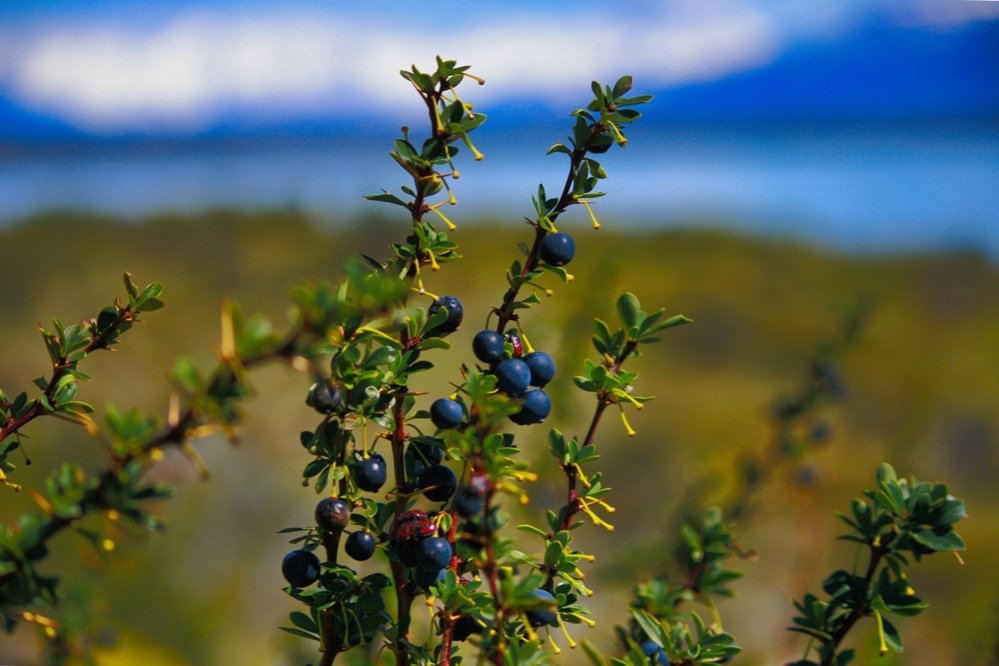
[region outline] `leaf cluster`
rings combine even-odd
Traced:
[[[839,516],[852,529],[840,539],[856,543],[868,550],[868,565],[865,572],[837,570],[823,582],[824,600],[811,593],[793,603],[798,613],[790,630],[808,635],[813,639],[818,662],[803,660],[801,664],[840,665],[850,663],[854,656],[854,650],[839,650],[842,640],[855,623],[865,617],[873,617],[876,622],[882,655],[890,649],[900,653],[903,649],[902,639],[896,627],[887,619],[886,615],[912,616],[921,613],[929,605],[917,595],[911,585],[907,568],[922,557],[939,552],[965,550],[964,541],[954,528],[955,524],[966,516],[964,501],[950,495],[945,484],[918,481],[914,478],[900,479],[890,465],[882,464],[877,471],[877,489],[864,492],[864,498],[852,501],[851,514]]]

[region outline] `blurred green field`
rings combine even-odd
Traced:
[[[586,549],[599,555],[591,570],[597,629],[576,631],[599,645],[610,645],[613,623],[623,621],[631,580],[667,569],[677,504],[695,483],[707,501],[718,500],[732,481],[738,455],[767,446],[767,404],[776,394],[795,388],[814,343],[833,334],[841,310],[861,293],[878,299],[868,328],[844,361],[850,397],[829,414],[837,436],[807,459],[819,482],[810,490],[794,482],[799,469],[780,470],[763,492],[767,508],[741,529],[741,544],[756,551],[759,559],[737,563],[747,576],[735,585],[738,596],[719,607],[727,627],[747,649],[737,664],[778,664],[800,656],[805,641],[785,631],[791,615],[790,598],[818,588],[824,575],[853,562],[854,548],[833,538],[843,530],[833,514],[872,482],[876,464],[887,459],[903,474],[945,481],[968,503],[969,518],[958,527],[969,545],[963,568],[952,557],[935,557],[916,567],[913,585],[932,606],[922,616],[897,622],[908,647],[903,658],[877,659],[872,622],[862,626],[859,664],[994,664],[999,662],[999,572],[993,565],[999,538],[999,304],[999,267],[973,250],[904,256],[846,255],[787,241],[703,231],[622,232],[610,219],[600,232],[567,225],[579,244],[572,285],[551,284],[557,294],[523,318],[534,346],[551,351],[562,368],[552,388],[555,411],[549,423],[571,434],[586,428],[590,403],[572,387],[571,376],[588,353],[592,317],[612,318],[615,297],[625,289],[637,293],[646,309],[662,307],[693,317],[696,324],[667,332],[664,342],[634,363],[639,391],[658,399],[631,420],[639,435],[628,439],[615,418],[604,422],[598,440],[616,512],[612,535],[591,526],[577,532]],[[0,291],[0,387],[15,394],[48,369],[37,326],[58,315],[64,322],[89,317],[120,291],[120,274],[127,269],[141,282],[163,281],[167,309],[149,314],[116,353],[93,355],[84,369],[95,378],[81,391],[87,401],[164,414],[168,396],[167,371],[181,353],[207,367],[217,343],[219,303],[228,297],[283,322],[288,285],[307,278],[338,279],[345,259],[359,251],[383,257],[386,244],[404,234],[404,226],[381,218],[320,223],[296,212],[218,213],[127,222],[57,214],[0,230],[3,287]],[[278,528],[309,523],[316,495],[299,483],[305,459],[297,435],[316,420],[303,401],[308,381],[288,369],[272,367],[255,374],[255,396],[237,449],[211,438],[198,444],[213,477],[201,483],[185,458],[169,455],[153,474],[176,487],[175,498],[162,505],[168,532],[152,537],[115,536],[120,550],[105,564],[78,537],[61,535],[52,563],[71,565],[64,584],[81,603],[92,604],[109,645],[101,664],[299,664],[309,658],[302,643],[277,631],[293,604],[281,591],[280,560],[287,548]],[[457,362],[472,362],[469,341],[502,294],[503,273],[528,231],[516,222],[480,220],[453,233],[466,260],[447,265],[426,285],[431,292],[456,294],[465,304],[466,324],[453,337],[453,351],[422,387],[433,396],[457,379]],[[32,424],[25,447],[35,464],[18,470],[18,481],[33,484],[61,457],[99,466],[103,447],[71,425],[51,420]],[[562,500],[563,481],[545,455],[545,427],[525,432],[522,448],[543,476],[532,490],[533,519]],[[29,632],[0,637],[0,663],[38,664]],[[0,521],[32,506],[26,493],[2,492]],[[565,664],[583,663],[583,655],[566,650]]]

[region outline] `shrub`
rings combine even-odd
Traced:
[[[189,361],[178,362],[172,375],[176,394],[166,421],[108,409],[104,428],[111,445],[107,468],[92,475],[67,464],[35,496],[42,513],[26,514],[0,532],[0,604],[8,632],[25,622],[41,626],[57,657],[72,654],[73,636],[46,612],[58,602],[58,582],[39,571],[53,535],[72,528],[106,554],[114,546],[84,523],[88,514],[158,528],[146,505],[168,492],[145,481],[145,470],[173,445],[198,461],[189,441],[212,431],[232,435],[243,414],[239,404],[250,393],[248,371],[267,360],[285,361],[310,377],[302,399],[317,412],[317,423],[298,437],[307,458],[302,477],[324,498],[301,512],[314,523],[282,530],[293,546],[280,565],[290,596],[301,604],[283,630],[318,644],[319,664],[328,665],[349,650],[399,664],[454,664],[476,660],[498,664],[546,664],[566,645],[578,648],[576,625],[590,624],[585,568],[593,557],[579,549],[573,534],[586,522],[611,531],[609,490],[597,468],[600,426],[615,411],[628,435],[636,434],[628,418],[653,398],[636,393],[635,358],[666,331],[691,321],[662,309],[647,312],[632,292],[616,299],[617,322],[594,321],[594,359],[585,359],[572,380],[593,402],[592,418],[579,436],[548,429],[548,452],[565,477],[565,502],[545,510],[543,520],[517,525],[536,552],[528,553],[510,534],[509,502],[526,506],[534,473],[523,451],[544,435],[540,424],[558,407],[544,387],[569,375],[530,342],[531,310],[553,294],[550,281],[570,282],[575,243],[563,224],[563,214],[580,205],[599,230],[592,204],[607,173],[596,157],[627,142],[626,131],[649,96],[630,96],[631,77],[592,86],[593,100],[574,112],[570,136],[547,151],[567,158],[566,180],[554,196],[539,184],[527,241],[507,272],[503,291],[489,312],[466,312],[459,296],[432,294],[429,276],[459,257],[446,207],[455,205],[456,158],[462,148],[482,159],[470,136],[486,119],[456,92],[466,80],[484,83],[456,62],[438,59],[434,72],[402,71],[426,109],[430,133],[421,141],[406,128],[390,154],[410,181],[396,193],[385,191],[368,198],[401,209],[409,229],[405,241],[391,244],[387,260],[365,256],[348,265],[341,284],[309,283],[296,287],[289,331],[278,336],[263,317],[245,317],[235,304],[224,305],[219,365],[204,375]],[[849,317],[841,340],[817,353],[801,391],[774,404],[775,440],[765,459],[745,459],[742,485],[727,505],[703,510],[699,519],[682,525],[679,559],[687,575],[677,584],[662,576],[636,586],[627,627],[619,627],[620,655],[607,659],[584,639],[581,648],[592,663],[693,665],[729,662],[740,647],[724,630],[711,598],[731,595],[730,583],[740,576],[726,562],[739,553],[730,521],[751,515],[756,492],[779,461],[801,453],[801,432],[816,442],[829,437],[815,410],[844,396],[834,357],[855,337],[860,315]],[[809,595],[795,604],[794,630],[812,638],[801,664],[846,665],[855,654],[842,646],[846,634],[865,616],[875,619],[883,649],[901,649],[901,638],[886,616],[918,614],[926,605],[909,586],[908,565],[926,555],[965,547],[952,526],[964,516],[964,505],[942,485],[900,479],[888,464],[878,470],[877,488],[853,503],[846,537],[869,551],[864,572],[835,571],[823,584],[825,598]],[[56,326],[43,336],[53,363],[51,379],[37,379],[40,397],[0,395],[0,478],[10,486],[21,430],[37,417],[55,415],[97,430],[90,406],[76,400],[79,364],[89,353],[110,347],[145,312],[161,307],[158,283],[139,291],[126,275],[127,300],[107,307],[84,326]],[[448,349],[458,358],[449,395],[423,396],[418,381]],[[448,337],[468,320],[487,322],[469,349],[452,349]],[[429,627],[416,631],[413,607],[422,598],[434,609]],[[362,576],[350,565],[374,557],[381,569]],[[710,621],[684,606],[694,599],[709,603]]]

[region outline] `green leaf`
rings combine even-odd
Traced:
[[[905,652],[901,636],[896,628],[886,619],[882,616],[881,621],[883,625],[884,635],[885,641],[890,648],[899,653]]]
[[[547,538],[547,534],[542,530],[529,524],[522,524],[517,526],[518,530],[534,534],[543,538]]]
[[[630,292],[626,292],[619,297],[617,303],[617,308],[619,316],[626,327],[631,328],[637,326],[640,315],[640,304],[636,296]]]
[[[588,659],[593,666],[606,666],[606,663],[604,659],[597,649],[586,639],[582,639],[581,646]]]
[[[897,481],[897,474],[893,467],[887,463],[883,463],[878,467],[877,474],[877,480],[879,485],[892,481]]]
[[[192,359],[185,357],[181,357],[175,362],[172,373],[175,380],[179,383],[182,388],[191,393],[195,393],[201,384],[201,379],[197,367]]]
[[[612,95],[616,99],[628,92],[633,87],[633,77],[630,75],[624,75],[618,79],[613,88]]]
[[[320,640],[319,636],[305,632],[295,628],[285,627],[279,627],[279,629],[293,635],[312,640],[318,641]]]
[[[143,304],[141,308],[143,312],[148,312],[161,309],[165,306],[164,302],[157,298],[148,298]]]
[[[290,614],[290,618],[293,624],[303,630],[315,634],[320,630],[311,617],[300,611],[292,611]]]
[[[566,154],[571,156],[571,150],[562,143],[558,141],[547,150],[546,155],[550,155],[557,152]]]
[[[643,609],[632,608],[630,610],[631,614],[641,628],[651,640],[662,646],[661,642],[662,626],[655,618]]]
[[[658,324],[646,332],[650,334],[666,329],[691,323],[693,322],[693,320],[681,314],[679,315],[675,315]]]
[[[854,660],[855,656],[855,649],[848,649],[843,651],[834,658],[834,666],[846,666]]]
[[[604,105],[604,95],[602,87],[598,81],[591,81],[591,89],[593,93],[595,99],[599,104]]]
[[[450,342],[442,338],[434,337],[422,339],[418,346],[419,350],[438,349],[443,349],[445,350],[450,348]]]
[[[935,551],[958,551],[965,550],[965,544],[962,538],[955,532],[949,531],[942,534],[938,534],[930,529],[922,529],[912,532],[912,538],[919,543]]]
[[[155,282],[148,285],[139,296],[136,300],[136,305],[139,309],[143,310],[156,309],[154,308],[149,308],[147,302],[160,296],[163,290],[162,284]]]
[[[952,524],[961,520],[967,516],[965,505],[964,501],[954,498],[949,498],[944,501],[939,509],[934,514],[935,523],[944,524]]]
[[[386,192],[380,194],[370,195],[365,195],[365,199],[373,201],[384,202],[404,207],[408,207],[408,203],[393,194]]]

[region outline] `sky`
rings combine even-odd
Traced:
[[[952,0],[841,0],[832,4],[804,0],[689,0],[618,2],[567,1],[433,4],[405,1],[334,2],[327,0],[180,2],[173,3],[108,0],[7,1],[0,3],[0,118],[5,124],[0,137],[73,131],[96,137],[126,134],[195,134],[237,124],[293,123],[319,118],[345,123],[368,116],[397,117],[412,95],[397,70],[412,63],[429,67],[437,53],[469,63],[489,83],[474,96],[481,105],[495,107],[526,100],[559,108],[576,101],[591,78],[610,80],[627,71],[646,89],[667,93],[710,85],[793,61],[795,54],[820,52],[852,39],[873,52],[871,67],[918,44],[939,44],[938,53],[921,54],[935,63],[963,58],[964,76],[978,86],[969,99],[974,111],[999,112],[987,90],[999,88],[998,46],[999,2]],[[956,77],[941,76],[931,85],[910,81],[906,103],[914,106],[948,95]],[[870,96],[861,85],[850,94],[821,102],[826,106],[862,104]],[[732,109],[746,103],[744,94],[715,96]],[[860,63],[841,75],[856,78],[865,67]]]
[[[636,92],[654,94],[625,157],[606,156],[613,180],[600,210],[634,225],[718,221],[738,228],[793,235],[844,248],[911,248],[954,245],[982,246],[999,258],[999,0],[639,0],[615,2],[580,0],[427,3],[410,0],[0,0],[0,225],[44,211],[83,210],[137,218],[166,210],[194,211],[217,207],[292,206],[333,215],[365,210],[363,195],[398,181],[384,148],[402,126],[422,121],[410,87],[397,73],[413,64],[430,70],[436,55],[459,60],[487,82],[461,93],[490,117],[475,139],[486,154],[477,178],[462,178],[463,212],[520,211],[539,180],[561,179],[559,160],[544,157],[544,149],[564,134],[567,112],[588,102],[593,78],[609,84],[625,72],[634,76]]]

